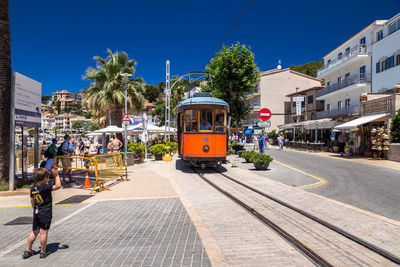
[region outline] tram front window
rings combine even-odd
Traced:
[[[216,127],[215,131],[218,133],[225,133],[226,125],[226,119],[225,112],[223,111],[216,111],[216,120],[215,127]]]
[[[212,111],[206,110],[202,110],[200,114],[200,131],[212,131]]]
[[[185,112],[185,132],[196,132],[197,130],[197,114],[196,110],[188,110],[186,111]]]

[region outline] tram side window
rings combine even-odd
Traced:
[[[212,115],[212,111],[210,110],[201,110],[200,115],[200,131],[212,131],[213,127],[212,122],[213,124]]]
[[[185,113],[185,132],[196,132],[197,130],[197,114],[196,110],[186,110]]]
[[[226,114],[224,110],[216,110],[215,115],[216,113],[215,126],[215,131],[218,133],[225,133],[226,131],[226,123],[227,125],[226,118]]]

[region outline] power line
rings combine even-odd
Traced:
[[[208,61],[210,60],[213,55],[214,52],[218,50],[221,45],[227,40],[232,33],[235,28],[240,22],[249,9],[253,4],[255,0],[247,0],[246,4],[244,5],[240,11],[233,20],[227,30],[222,37],[215,48],[212,52],[208,59]],[[208,62],[205,64],[206,65]]]

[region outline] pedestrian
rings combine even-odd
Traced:
[[[283,135],[279,135],[277,139],[278,140],[279,150],[281,151],[283,148],[283,139],[284,141],[283,137],[284,139]]]
[[[110,149],[109,149],[111,153],[115,152],[119,152],[121,148],[123,145],[121,141],[119,140],[117,136],[115,138],[110,141],[109,146],[110,144]],[[108,150],[108,147],[107,148]]]
[[[78,146],[79,154],[84,154],[85,146],[83,141],[81,137],[79,140]]]
[[[44,168],[50,171],[53,167],[54,163],[54,158],[56,158],[57,154],[57,146],[56,148],[57,143],[57,139],[55,138],[52,139],[52,144],[48,147],[45,153],[45,157],[47,158],[43,165]],[[41,166],[42,168],[42,163]]]
[[[342,131],[338,138],[339,144],[339,153],[340,153],[342,157],[344,153],[345,142],[346,144],[347,138],[347,137],[344,131]]]
[[[96,146],[95,146],[93,138],[92,140],[91,138],[89,147],[88,152],[90,154],[97,154],[97,150],[98,151]]]
[[[268,150],[269,150],[269,137],[267,133],[265,133],[265,149]]]
[[[68,174],[70,184],[75,182],[72,178],[72,159],[69,157],[64,157],[62,158],[61,158],[63,170],[62,173],[62,179],[64,183],[67,183],[65,179],[66,178],[66,174]],[[64,137],[64,140],[57,152],[57,154],[60,154],[66,156],[71,156],[72,154],[70,142],[71,138],[67,133]]]
[[[258,140],[259,144],[259,153],[264,153],[264,133],[263,130],[259,136],[259,142]]]
[[[47,250],[47,238],[51,223],[52,217],[52,192],[61,188],[60,178],[57,171],[53,169],[52,174],[55,178],[55,185],[49,183],[50,173],[49,171],[43,168],[35,169],[33,175],[35,185],[30,190],[30,199],[33,210],[33,218],[32,231],[29,235],[27,241],[27,245],[23,255],[23,260],[32,256],[37,253],[32,249],[32,245],[40,233],[40,243],[41,245],[40,258],[44,258],[51,253]]]
[[[45,154],[48,148],[48,146],[45,140],[43,140],[41,150],[42,160],[45,160]]]
[[[70,139],[72,140],[69,142],[69,148],[71,152],[72,156],[73,155],[75,154],[76,144],[74,139]]]
[[[235,141],[238,142],[238,135],[236,133],[235,137]]]

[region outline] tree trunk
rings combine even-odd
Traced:
[[[9,9],[9,0],[0,0],[0,96],[0,119],[1,123],[0,132],[0,179],[8,179],[9,173],[9,159],[10,137],[10,101],[11,93],[10,95],[11,85],[11,58],[10,35],[10,28],[8,11]]]
[[[114,126],[122,127],[122,119],[123,115],[122,112],[122,108],[119,108],[111,112],[110,117],[111,121],[111,125],[116,125]],[[118,133],[117,136],[119,140],[123,141],[122,136],[122,134]],[[108,123],[107,127],[109,125]]]

